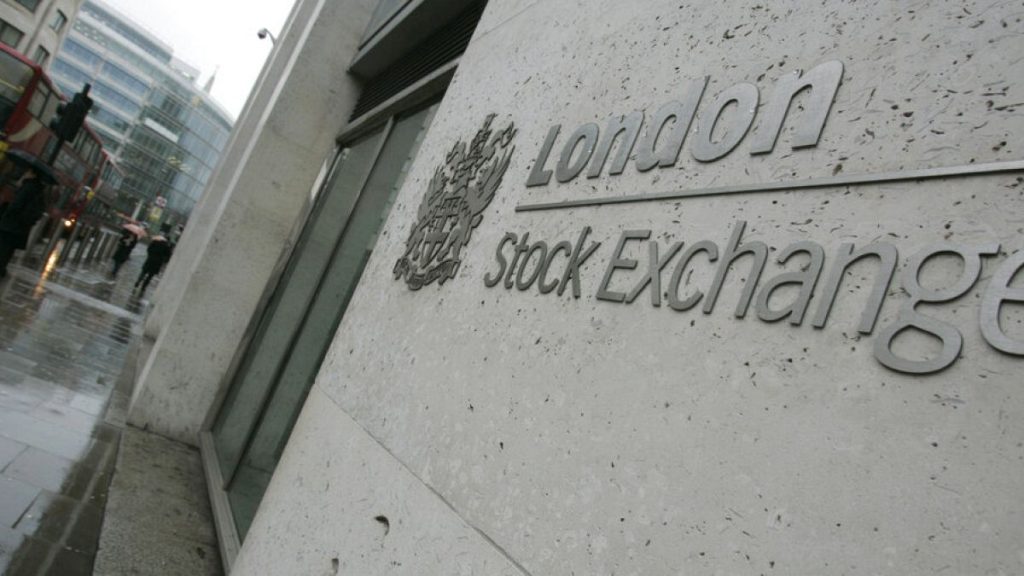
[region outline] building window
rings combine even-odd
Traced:
[[[40,66],[45,66],[50,54],[42,45],[37,46],[32,58],[32,60]]]
[[[126,89],[133,95],[139,98],[144,98],[148,92],[148,85],[139,80],[123,69],[107,61],[103,67],[101,74],[104,77],[113,80]]]
[[[55,15],[50,24],[51,29],[52,29],[58,33],[62,31],[64,27],[67,22],[67,17],[62,11],[58,10]]]
[[[15,0],[17,4],[19,4],[34,13],[38,6],[41,0]]]
[[[5,21],[0,20],[0,42],[13,48],[16,48],[23,36],[23,32],[19,30]]]
[[[65,55],[71,55],[77,61],[85,65],[88,70],[93,70],[102,62],[102,58],[98,54],[71,38],[66,38],[61,48],[62,60]]]

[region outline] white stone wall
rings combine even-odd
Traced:
[[[147,338],[155,340],[152,351],[141,361],[129,422],[186,443],[197,444],[199,432],[277,262],[287,247],[288,237],[307,202],[324,161],[331,156],[334,138],[346,123],[359,91],[354,80],[345,74],[344,65],[352,58],[373,4],[368,0],[338,2],[303,0],[297,4],[268,68],[236,127],[204,201],[193,216],[176,256],[165,276],[166,287],[157,294],[159,303],[146,327]]]
[[[1020,5],[1006,2],[730,3],[494,0],[490,4],[388,220],[242,551],[235,573],[482,574],[978,574],[1006,575],[1024,572],[1024,358],[1000,353],[986,343],[978,327],[979,305],[998,266],[1024,247],[1024,184],[1019,173],[699,198],[544,212],[513,212],[522,203],[1021,160],[1024,99]],[[711,77],[697,119],[717,94],[738,82],[754,83],[766,103],[779,76],[829,60],[845,64],[843,80],[817,148],[792,150],[787,129],[771,154],[750,156],[750,133],[731,154],[713,164],[696,162],[687,143],[675,167],[641,173],[630,163],[622,174],[526,188],[526,180],[550,125],[563,124],[550,166],[575,127],[641,109],[651,114],[704,75]],[[710,240],[723,249],[736,222],[747,221],[744,241],[762,241],[771,248],[762,283],[800,264],[779,265],[775,256],[793,241],[812,240],[826,249],[818,296],[840,244],[888,241],[899,250],[900,265],[873,335],[856,332],[875,266],[855,265],[823,330],[810,327],[817,296],[801,326],[760,321],[753,306],[742,320],[733,315],[750,260],[736,264],[711,314],[652,306],[647,291],[629,305],[594,298],[622,230],[649,229],[664,253],[671,242]],[[430,177],[454,142],[472,137],[489,113],[517,126],[516,151],[501,188],[475,230],[456,280],[413,292],[391,277]],[[917,310],[956,327],[964,338],[961,355],[947,370],[926,376],[900,375],[874,358],[873,343],[906,302],[899,271],[916,251],[939,242],[1001,245],[1001,254],[985,258],[980,279],[961,299]],[[530,233],[530,241],[574,241],[586,225],[599,248],[581,269],[582,297],[484,287],[484,275],[498,270],[494,252],[505,233]],[[624,256],[639,260],[637,271],[617,270],[611,288],[628,291],[647,271],[647,245],[631,243]],[[921,283],[938,288],[954,284],[961,266],[947,257],[924,269]],[[699,255],[685,289],[707,291],[715,268]],[[912,333],[894,349],[910,357],[937,353],[935,344]],[[1007,333],[1023,341],[1020,308],[1003,316]],[[383,535],[377,515],[387,516],[391,529]],[[438,554],[461,560],[441,567]],[[674,260],[661,277],[665,289]]]

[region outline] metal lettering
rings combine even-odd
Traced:
[[[561,128],[561,124],[556,124],[550,128],[537,158],[532,168],[526,184],[527,187],[543,186],[549,182],[552,174],[551,170],[545,168],[552,148]]]
[[[627,230],[621,234],[596,295],[598,299],[622,303],[625,299],[625,293],[609,291],[608,286],[615,269],[622,269],[631,270],[636,268],[638,264],[637,260],[623,258],[621,257],[623,249],[626,243],[631,240],[644,240],[650,238],[651,230]]]
[[[567,182],[575,178],[583,169],[590,160],[599,137],[599,127],[593,123],[588,123],[579,127],[572,135],[564,146],[558,163],[556,167],[556,179],[560,182]],[[575,161],[570,165],[574,152],[582,142],[582,149]]]
[[[962,348],[962,335],[953,325],[920,314],[914,309],[918,303],[938,303],[956,299],[968,291],[976,282],[981,270],[981,256],[998,252],[1000,244],[987,244],[971,247],[942,243],[924,249],[913,256],[907,264],[901,277],[904,290],[911,296],[902,306],[896,320],[879,333],[874,343],[874,353],[877,360],[885,366],[896,371],[914,374],[924,374],[936,372],[948,367],[956,360]],[[929,259],[940,254],[954,254],[963,260],[963,271],[959,280],[952,287],[934,290],[922,287],[919,282],[919,271]],[[912,360],[896,356],[892,350],[893,341],[898,334],[909,329],[914,329],[939,339],[943,347],[936,357],[924,360]]]
[[[485,274],[484,279],[485,286],[489,288],[496,286],[500,282],[508,264],[502,252],[506,243],[510,242],[515,243],[517,240],[517,235],[512,233],[506,233],[503,237],[495,251],[496,260],[500,263],[500,267],[496,274],[492,276]]]
[[[547,273],[555,256],[558,252],[564,252],[567,257],[571,257],[573,245],[566,241],[560,241],[550,250],[543,264],[538,281],[538,289],[541,294],[546,294],[558,287],[559,281],[552,281],[550,284],[546,282]]]
[[[735,316],[743,319],[750,304],[756,285],[765,265],[767,254],[767,246],[762,242],[758,241],[750,242],[740,247],[739,243],[746,225],[746,221],[738,221],[723,253],[702,311],[705,315],[712,312],[731,264],[737,259],[748,254],[753,256],[754,261],[735,311]]]
[[[584,251],[582,247],[591,231],[591,226],[586,226],[581,232],[576,244],[574,247],[557,292],[561,296],[571,280],[573,288],[573,296],[577,299],[581,297],[580,280],[579,282],[580,274],[579,268],[593,253],[600,246],[601,242],[592,242],[590,246]]]
[[[824,249],[817,243],[810,241],[800,241],[787,246],[777,258],[777,262],[784,265],[791,257],[798,253],[804,253],[810,256],[810,262],[800,271],[782,273],[768,281],[758,294],[756,306],[758,316],[762,321],[773,322],[788,317],[791,325],[797,326],[802,323],[806,310],[822,268],[824,257]],[[800,285],[798,297],[786,307],[779,310],[772,310],[769,304],[772,292],[785,285]]]
[[[869,335],[873,330],[881,309],[884,297],[890,284],[897,264],[898,256],[897,248],[888,243],[873,243],[855,252],[853,243],[844,243],[839,248],[815,315],[810,324],[816,328],[823,328],[830,314],[831,309],[837,296],[840,284],[848,268],[859,260],[873,256],[879,259],[879,272],[861,317],[857,332]]]
[[[705,240],[692,245],[685,251],[673,272],[668,289],[668,301],[671,308],[676,311],[686,311],[696,305],[704,294],[698,289],[684,300],[680,300],[678,294],[679,286],[684,269],[698,252],[706,252],[710,264],[718,260],[718,246],[713,242]]]
[[[1024,288],[1008,286],[1017,273],[1024,269],[1024,249],[1013,255],[999,268],[990,281],[981,304],[980,317],[980,324],[982,335],[991,346],[1004,353],[1016,355],[1024,355],[1024,341],[1015,340],[1006,335],[1000,326],[999,319],[1000,307],[1006,301],[1019,303],[1024,302]]]
[[[732,151],[743,139],[753,123],[759,100],[758,87],[748,83],[739,83],[721,92],[708,111],[701,114],[698,120],[691,151],[692,157],[701,162],[710,162],[720,159]],[[736,115],[718,143],[712,142],[714,130],[724,109],[732,102],[736,102]]]
[[[646,172],[657,166],[663,168],[675,165],[688,133],[696,118],[691,153],[698,162],[713,162],[731,153],[747,135],[754,123],[760,98],[758,87],[750,83],[739,83],[724,89],[698,118],[697,111],[710,78],[706,76],[691,84],[683,101],[671,100],[658,108],[637,148],[635,162],[638,171]],[[819,141],[842,80],[844,68],[841,62],[834,60],[819,64],[805,73],[798,69],[779,79],[753,138],[750,155],[764,154],[772,151],[788,117],[793,101],[805,93],[806,110],[801,113],[802,121],[793,129],[792,144],[793,149],[816,146]],[[593,123],[584,124],[576,130],[562,149],[554,174],[559,182],[572,181],[589,162],[588,178],[598,178],[616,141],[621,141],[608,175],[617,175],[623,172],[643,127],[645,111],[636,111],[624,116],[614,116],[609,119],[606,133],[601,140],[599,127]],[[527,187],[544,186],[550,182],[551,173],[546,164],[561,128],[559,123],[550,128],[527,180]],[[725,110],[735,103],[737,109],[732,113],[719,141],[714,142],[714,134]],[[659,139],[666,137],[659,148]]]
[[[522,291],[527,290],[538,277],[542,269],[547,258],[548,250],[546,242],[540,241],[533,244],[526,253],[525,257],[516,275],[516,288]],[[532,257],[535,252],[540,252],[539,257],[535,268],[530,276],[524,282],[523,274]]]
[[[682,247],[684,242],[679,241],[672,244],[664,257],[659,259],[659,249],[658,242],[653,240],[648,243],[649,262],[647,275],[633,289],[627,296],[625,302],[632,303],[646,286],[650,285],[651,304],[659,308],[661,304],[661,272]]]
[[[609,120],[603,137],[592,160],[587,174],[587,178],[595,178],[599,176],[614,144],[620,134],[624,134],[615,158],[609,171],[609,175],[617,175],[622,173],[625,167],[638,136],[644,119],[644,113],[640,110],[623,117],[614,117]]]
[[[702,80],[694,83],[690,88],[683,102],[673,100],[663,105],[656,113],[636,154],[635,165],[640,172],[646,172],[657,166],[664,168],[674,166],[682,148],[708,81],[709,77],[705,76]],[[671,130],[659,153],[657,150],[658,141],[670,120],[672,125]]]
[[[510,289],[514,286],[513,275],[516,271],[520,258],[528,249],[529,232],[523,234],[516,246],[512,261],[508,268],[504,278],[504,282],[503,284],[506,289]]]
[[[792,140],[792,148],[816,146],[819,140],[843,75],[843,64],[838,61],[830,61],[818,65],[802,76],[799,69],[779,80],[770,103],[764,110],[764,120],[753,136],[754,140],[750,151],[752,155],[772,152],[794,97],[805,90],[810,90],[809,102],[804,113],[807,120],[800,124],[794,132]]]

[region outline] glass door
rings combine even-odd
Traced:
[[[340,148],[331,176],[323,187],[245,352],[210,431],[216,461],[239,540],[245,536],[314,379],[375,244],[379,232],[436,109],[437,103],[399,116]]]

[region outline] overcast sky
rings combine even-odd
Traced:
[[[293,5],[295,0],[99,0],[128,16],[154,35],[173,47],[175,56],[201,69],[200,87],[219,65],[212,96],[236,118],[239,114],[258,75],[272,47],[269,39],[259,40],[256,32],[265,26],[277,37]]]

